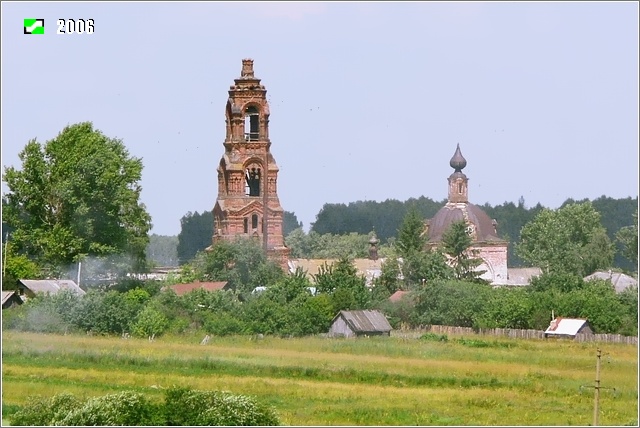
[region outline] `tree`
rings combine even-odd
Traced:
[[[396,243],[397,250],[400,257],[405,258],[415,252],[423,251],[426,243],[426,238],[423,234],[425,228],[423,219],[416,207],[413,204],[403,219],[403,223],[398,231],[398,235]]]
[[[13,228],[12,240],[19,252],[35,258],[44,263],[59,268],[81,260],[86,256],[102,257],[125,254],[132,258],[132,268],[143,268],[145,260],[145,250],[152,221],[140,199],[141,188],[139,184],[143,166],[141,159],[131,157],[121,140],[107,137],[89,122],[85,122],[65,127],[57,137],[42,144],[34,140],[29,141],[19,155],[23,168],[5,167],[3,178],[9,189],[3,220]]]
[[[350,259],[343,257],[330,266],[326,263],[321,266],[318,273],[313,276],[318,293],[327,293],[331,295],[335,313],[340,310],[346,310],[363,309],[368,303],[370,299],[370,293],[366,285],[366,280],[364,276],[358,274],[357,270]]]
[[[287,237],[292,231],[303,227],[303,223],[298,220],[294,212],[284,211],[283,222],[283,237]]]
[[[476,268],[481,265],[483,260],[477,256],[478,251],[471,248],[472,244],[472,239],[468,231],[466,223],[463,221],[452,222],[442,236],[442,246],[446,254],[450,257],[455,274],[455,278],[460,280],[481,281],[480,277],[486,271],[480,271]]]
[[[4,248],[3,255],[4,261],[2,283],[3,290],[8,290],[17,289],[19,279],[36,279],[40,278],[40,271],[37,265],[24,254],[15,254],[12,243],[7,243]]]
[[[149,237],[149,243],[146,249],[146,254],[147,260],[159,266],[178,266],[178,257],[177,253],[178,239],[176,236],[168,236],[153,234]]]
[[[190,265],[185,266],[184,271],[192,271],[188,280],[223,281],[229,281],[229,287],[240,293],[248,294],[255,288],[259,286],[267,286],[275,283],[283,277],[284,273],[279,265],[265,256],[261,243],[250,238],[239,238],[232,242],[222,240],[213,245],[210,251],[199,253]]]
[[[180,219],[181,226],[181,230],[178,236],[177,255],[180,265],[187,263],[193,259],[198,252],[203,250],[210,246],[212,241],[214,226],[214,219],[211,211],[204,211],[201,215],[197,211],[194,213],[189,212]]]
[[[622,246],[622,255],[634,264],[637,272],[638,266],[638,210],[637,208],[633,216],[633,225],[622,227],[616,234],[616,239]]]
[[[600,214],[595,210],[590,202],[575,204],[570,204],[556,210],[544,209],[530,222],[523,227],[521,234],[521,242],[516,247],[519,256],[532,265],[540,267],[543,273],[554,272],[569,272],[582,277],[589,274],[598,269],[610,268],[613,260],[614,250],[600,221]]]

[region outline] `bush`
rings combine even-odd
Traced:
[[[171,388],[165,392],[165,416],[167,425],[174,426],[265,426],[279,425],[279,419],[273,410],[259,404],[253,399],[245,396],[232,394],[228,392],[214,391],[201,391],[184,388]]]
[[[438,341],[447,342],[448,338],[446,334],[440,335],[433,333],[426,333],[421,336],[420,335],[420,340],[433,341]]]
[[[119,426],[145,426],[164,425],[163,413],[160,406],[150,402],[142,394],[128,391],[118,393],[90,399],[81,407],[68,412],[65,417],[57,421],[56,425],[79,426]]]
[[[71,394],[66,393],[62,393],[49,398],[37,397],[29,397],[26,406],[19,410],[9,417],[12,425],[19,426],[44,426],[57,425],[67,414],[76,410],[82,406],[82,402]]]
[[[230,314],[222,312],[223,313],[213,314],[205,318],[204,328],[207,333],[219,336],[224,336],[228,335],[241,334],[245,332],[246,326],[244,322]]]

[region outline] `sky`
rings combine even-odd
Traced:
[[[526,206],[558,207],[567,199],[624,198],[638,196],[638,2],[629,2],[231,2],[1,2],[1,125],[2,165],[20,167],[19,153],[33,137],[43,143],[56,137],[66,125],[88,121],[107,136],[122,139],[131,156],[143,159],[141,198],[152,218],[152,234],[178,235],[181,218],[190,212],[212,211],[217,195],[217,167],[224,152],[225,110],[229,87],[240,74],[243,58],[253,58],[255,74],[265,86],[270,107],[270,148],[279,168],[278,193],[283,209],[295,213],[307,231],[325,204],[428,197],[439,202],[447,198],[447,178],[454,170],[448,165],[458,143],[466,160],[470,203],[498,205],[524,198]],[[58,19],[94,19],[94,34],[56,34]],[[24,35],[23,18],[44,18],[45,35]]]

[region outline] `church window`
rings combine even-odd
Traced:
[[[245,176],[246,184],[245,188],[247,196],[260,196],[261,169],[254,166],[246,168]]]
[[[245,217],[243,220],[244,220],[244,232],[245,234],[248,233],[248,218]]]
[[[255,106],[249,106],[245,111],[245,139],[248,141],[255,141],[259,139],[259,112]]]
[[[258,216],[257,214],[253,214],[252,217],[252,229],[254,229],[254,230],[258,228]]]

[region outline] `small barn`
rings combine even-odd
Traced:
[[[22,305],[23,301],[18,294],[14,291],[2,291],[2,309],[6,309],[15,306]]]
[[[586,319],[566,318],[559,317],[551,321],[550,325],[544,333],[545,338],[553,337],[558,338],[567,338],[574,339],[577,334],[585,334],[592,335],[593,332],[587,320]]]
[[[342,310],[333,319],[328,335],[330,337],[350,337],[365,336],[384,335],[389,336],[392,328],[384,314],[375,310],[356,310],[348,311]]]
[[[34,280],[20,279],[18,285],[18,293],[27,297],[34,297],[37,293],[50,294],[52,295],[64,290],[68,290],[80,296],[86,294],[73,280],[55,280],[51,279],[45,280]]]

